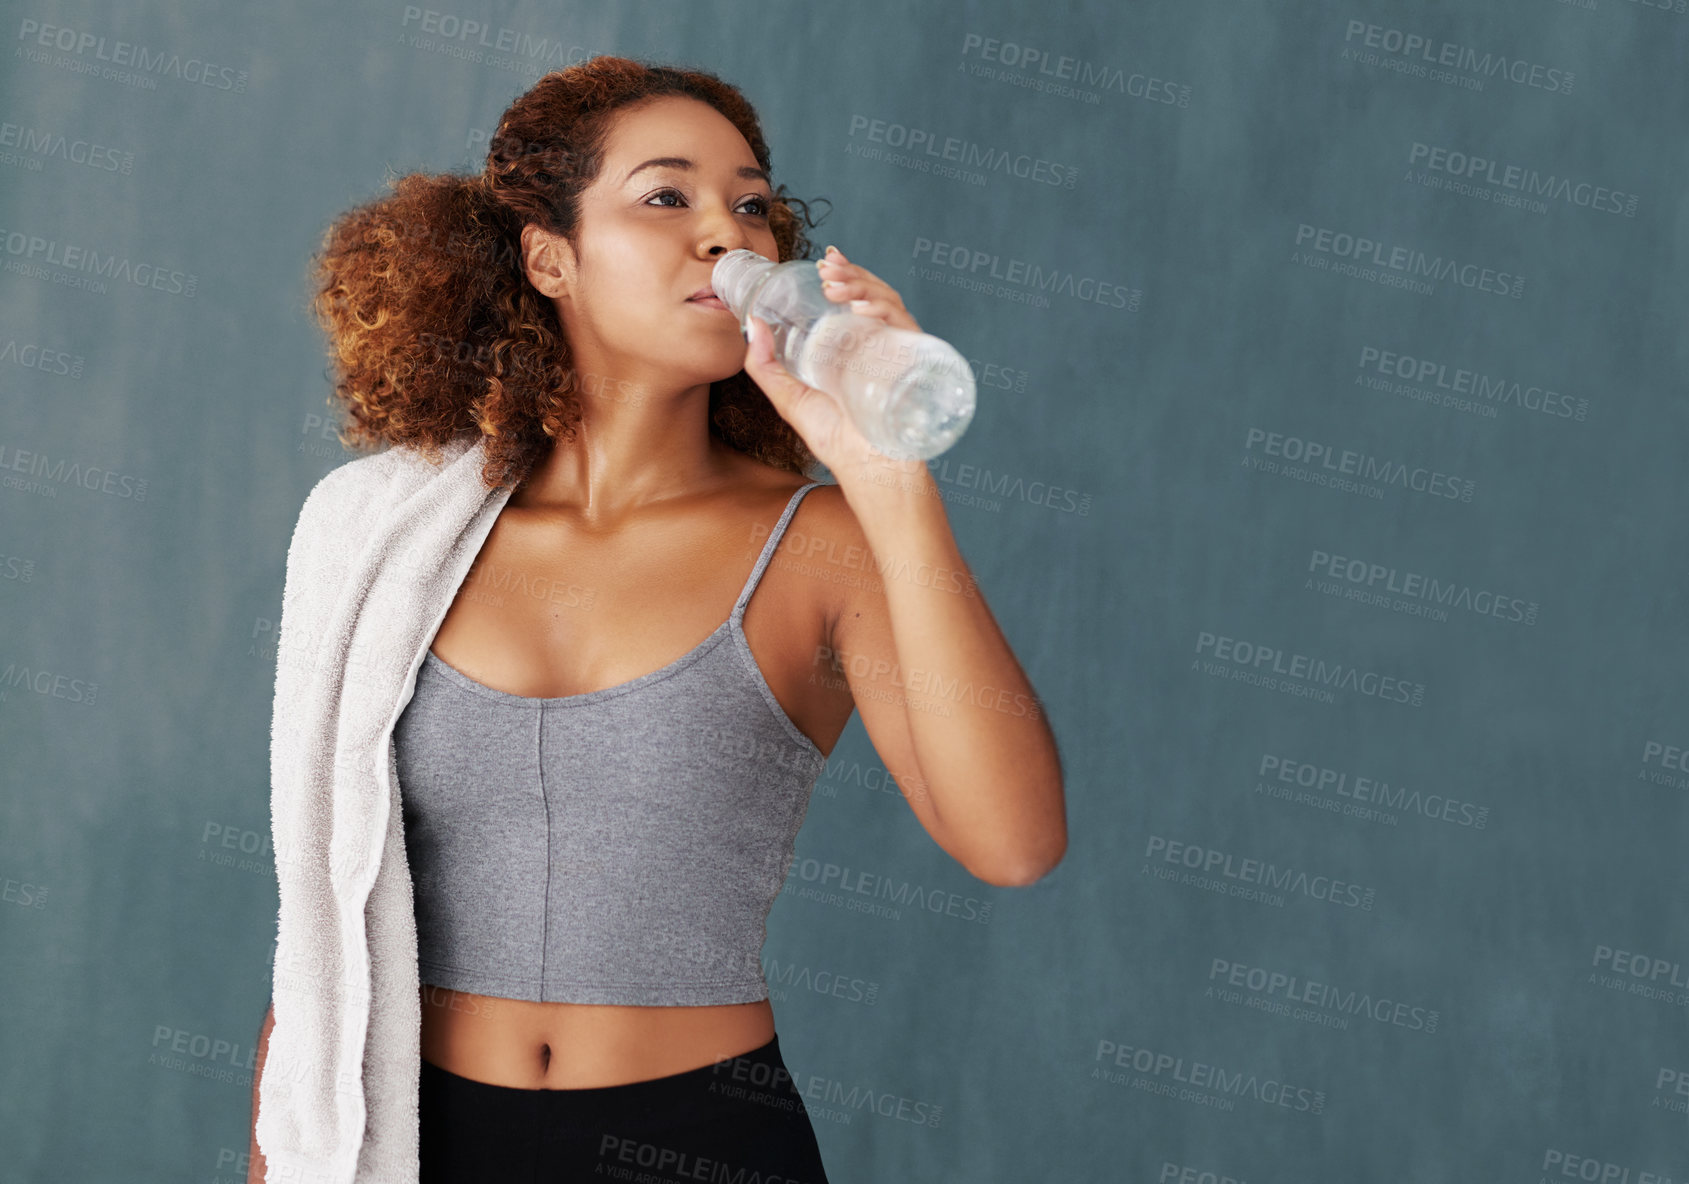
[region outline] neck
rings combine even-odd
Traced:
[[[736,473],[735,451],[709,434],[709,383],[666,389],[631,379],[594,379],[582,373],[577,380],[582,415],[575,441],[556,441],[510,498],[517,507],[567,510],[586,524],[608,526],[650,504],[720,488]]]

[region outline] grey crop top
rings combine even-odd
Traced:
[[[812,789],[827,760],[785,713],[756,664],[742,627],[743,613],[790,519],[813,482],[794,491],[726,621],[693,650],[658,670],[613,687],[565,697],[531,698],[486,687],[427,652],[393,736],[407,852],[412,877],[421,982],[478,994],[525,1000],[638,1005],[701,1005],[752,1002],[769,997],[760,959],[768,913],[785,880]]]

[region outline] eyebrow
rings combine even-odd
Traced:
[[[632,168],[624,179],[624,183],[640,171],[648,168],[661,167],[683,170],[690,170],[696,167],[695,162],[689,158],[671,156],[650,159]],[[741,166],[735,173],[740,179],[759,180],[772,187],[771,181],[767,172],[761,168],[750,166]]]

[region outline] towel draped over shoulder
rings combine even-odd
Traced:
[[[260,1085],[255,1134],[270,1180],[299,1184],[415,1184],[419,1171],[420,1004],[416,930],[392,739],[423,657],[511,490],[482,485],[483,440],[467,434],[445,446],[438,466],[412,448],[396,448],[347,462],[320,478],[303,504],[289,545],[278,637],[271,743],[271,825],[279,898],[272,990],[274,1019]]]

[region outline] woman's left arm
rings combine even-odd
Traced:
[[[834,626],[831,662],[847,681],[877,751],[895,754],[904,743],[897,733],[900,722],[934,816],[930,829],[937,841],[980,878],[1004,886],[1028,884],[1047,874],[1061,859],[1067,847],[1063,779],[1056,745],[1043,707],[980,592],[951,532],[939,491],[925,464],[885,485],[855,487],[839,481],[880,576],[878,587],[854,600],[881,599],[884,604],[840,612]],[[884,711],[888,693],[898,712]]]
[[[876,751],[935,841],[979,878],[1001,886],[1027,885],[1048,873],[1065,854],[1067,829],[1060,757],[1042,705],[974,582],[951,531],[940,492],[924,461],[893,461],[870,447],[831,396],[802,384],[774,360],[766,326],[754,320],[745,368],[836,478],[848,507],[824,527],[841,553],[858,544],[870,554],[879,579],[847,582],[831,627],[829,652],[816,656],[846,681]],[[821,272],[832,300],[851,301],[851,311],[919,332],[894,289],[830,250]]]

